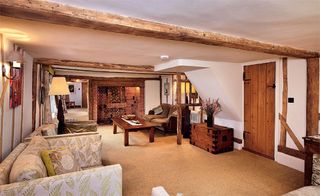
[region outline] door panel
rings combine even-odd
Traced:
[[[264,63],[266,64],[261,64],[246,66],[244,68],[244,126],[245,136],[244,145],[245,149],[256,152],[271,158],[274,158],[274,135],[275,101],[275,90],[274,86],[275,80],[275,63]]]

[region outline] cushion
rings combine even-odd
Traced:
[[[41,156],[43,161],[44,162],[47,169],[48,175],[51,176],[63,174],[72,172],[79,171],[81,170],[80,166],[76,160],[73,154],[69,149],[65,147],[66,148],[61,148],[53,150],[46,150],[41,152]]]
[[[17,158],[15,162],[14,162],[11,170],[9,180],[10,178],[10,183],[23,181],[46,177],[47,176],[47,172],[44,164],[41,159],[40,155],[41,151],[43,151],[49,149],[49,145],[47,141],[41,136],[34,136],[29,144],[26,148]]]
[[[0,167],[0,185],[9,184],[9,179],[10,171],[12,167],[13,164],[19,155],[24,151],[27,146],[28,145],[24,143],[20,143],[5,159],[1,162]]]
[[[168,117],[170,109],[172,106],[169,104],[162,104],[161,106],[163,110],[162,115],[166,116],[167,117]]]
[[[150,121],[153,119],[158,118],[167,118],[167,116],[161,115],[145,115],[143,118],[145,119],[143,120]]]
[[[70,145],[69,147],[72,151],[76,160],[82,168],[88,167],[99,166],[102,164],[101,152],[102,150],[102,145],[101,141],[98,141],[87,144],[84,144],[79,146],[77,145]]]
[[[35,130],[35,132],[40,132],[42,136],[48,136],[57,135],[56,129],[56,125],[54,124],[44,124],[42,125]]]
[[[292,191],[283,195],[284,196],[318,196],[320,191],[320,186],[306,186],[304,187],[303,187],[299,189]]]
[[[157,107],[153,109],[155,115],[158,115],[162,113],[163,111],[162,107],[160,106]]]

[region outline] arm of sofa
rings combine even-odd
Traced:
[[[49,195],[109,195],[122,196],[122,167],[118,164],[114,165],[100,167],[66,174],[49,177],[42,178],[34,180],[27,181],[4,185],[0,185],[0,196],[11,195],[34,195],[38,196]]]

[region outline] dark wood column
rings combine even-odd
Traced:
[[[306,135],[309,136],[318,134],[319,114],[319,58],[308,58],[307,61],[307,98],[306,119]]]

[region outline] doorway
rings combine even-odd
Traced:
[[[274,144],[275,122],[275,62],[269,62],[271,63],[256,64],[254,65],[244,66],[244,136],[244,149],[261,155],[269,158],[274,159]]]

